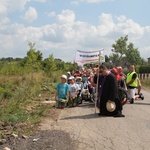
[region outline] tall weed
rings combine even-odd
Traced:
[[[43,85],[49,86],[49,88],[45,91],[50,94],[50,89],[54,87],[53,82],[51,85],[50,80],[50,79],[45,76],[42,72],[38,73],[31,73],[26,75],[20,76],[10,76],[2,82],[0,78],[0,122],[2,122],[5,124],[10,124],[14,126],[19,123],[25,123],[32,124],[32,128],[26,125],[26,129],[22,128],[24,129],[22,130],[26,130],[21,132],[29,131],[33,131],[32,130],[36,124],[40,122],[41,117],[45,116],[48,112],[51,107],[50,105],[41,104],[41,102],[37,100],[39,99],[39,93],[40,95],[43,91]],[[18,128],[11,128],[12,131],[18,132]]]

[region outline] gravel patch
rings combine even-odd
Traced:
[[[77,145],[76,141],[72,141],[68,133],[65,132],[60,130],[55,130],[51,131],[39,131],[37,132],[33,135],[25,139],[22,137],[15,138],[11,136],[6,139],[7,142],[5,144],[1,145],[0,146],[0,150],[1,150],[6,147],[10,148],[12,150],[75,150],[77,149]]]

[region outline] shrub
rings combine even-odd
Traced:
[[[10,90],[5,89],[1,87],[0,86],[0,91],[1,99],[7,99],[11,98],[13,94],[12,93]]]
[[[150,73],[150,65],[146,65],[144,66],[140,66],[139,69],[139,73]]]

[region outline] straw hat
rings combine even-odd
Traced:
[[[110,101],[106,103],[106,109],[110,112],[111,112],[115,111],[116,107],[116,106],[115,102],[111,101],[110,103]]]

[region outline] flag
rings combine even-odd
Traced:
[[[77,49],[76,54],[75,62],[80,63],[95,63],[99,62],[100,59],[100,62],[105,62],[105,58],[103,54],[103,50],[91,51],[82,51],[78,50]],[[100,53],[100,57],[99,55]]]

